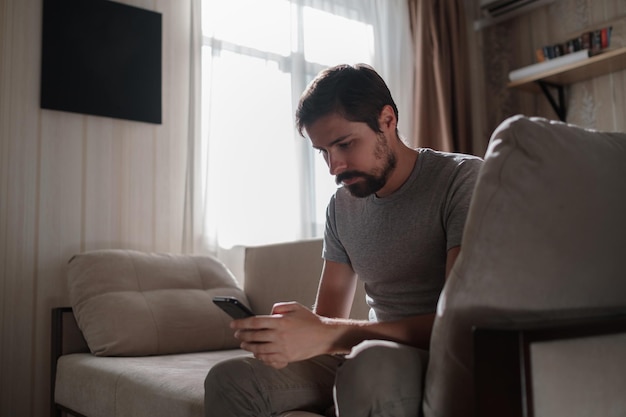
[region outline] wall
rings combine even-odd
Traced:
[[[540,116],[552,119],[559,119],[544,95],[506,88],[509,71],[535,63],[535,49],[544,45],[558,43],[577,36],[585,31],[613,25],[612,46],[626,46],[626,0],[557,0],[551,4],[472,34],[475,39],[474,49],[474,112],[478,127],[475,133],[476,149],[485,149],[491,131],[506,117],[520,113],[532,116]],[[566,89],[567,121],[584,127],[613,131],[626,131],[626,97],[626,70],[617,72],[572,85]],[[479,16],[478,0],[470,4],[470,15]]]
[[[156,125],[39,109],[39,91],[42,0],[0,0],[0,375],[0,416],[20,417],[48,415],[49,394],[49,348],[50,308],[68,304],[64,277],[66,261],[76,252],[98,248],[121,247],[155,251],[181,251],[187,130],[190,12],[190,0],[127,0],[121,2],[163,13],[163,125]]]

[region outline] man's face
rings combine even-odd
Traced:
[[[355,197],[365,197],[381,190],[386,184],[396,165],[396,157],[388,142],[389,138],[383,133],[373,131],[366,123],[349,121],[337,114],[330,114],[321,118],[306,129],[314,148],[321,152],[330,170],[330,174],[335,176],[336,184],[343,184]]]

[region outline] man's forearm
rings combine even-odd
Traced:
[[[388,340],[428,350],[430,342],[430,337],[435,316],[435,313],[417,316],[390,322],[375,322],[345,319],[332,319],[326,318],[322,319],[327,327],[328,336],[331,340],[330,344],[332,352],[327,353],[348,353],[356,345],[365,340]]]

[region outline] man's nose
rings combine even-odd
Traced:
[[[327,163],[329,167],[329,171],[331,175],[335,176],[343,172],[347,169],[347,163],[345,159],[337,155],[329,154],[328,156]]]

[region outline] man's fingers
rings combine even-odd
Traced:
[[[284,353],[278,349],[278,345],[274,343],[268,342],[242,342],[240,345],[241,348],[247,350],[255,355],[255,356],[260,355],[281,355]]]
[[[288,363],[281,355],[277,354],[259,354],[255,356],[257,359],[274,368],[279,369],[286,367]]]
[[[270,329],[275,328],[279,325],[278,320],[281,316],[279,315],[274,315],[270,316],[257,316],[243,319],[235,320],[231,321],[230,326],[233,329],[237,330],[246,329],[255,330]]]
[[[237,330],[234,335],[236,338],[243,342],[256,343],[261,343],[274,342],[275,338],[273,337],[275,333],[271,330],[267,329],[257,330],[245,329]]]
[[[281,314],[281,315],[290,313],[298,309],[300,305],[296,302],[281,302],[279,303],[275,303],[273,306],[272,310],[272,314]]]

